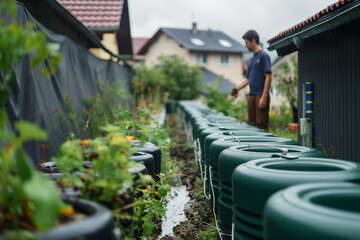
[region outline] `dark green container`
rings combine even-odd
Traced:
[[[211,174],[212,185],[213,189],[210,189],[211,198],[213,197],[212,192],[214,193],[214,201],[210,201],[212,207],[212,203],[215,202],[215,207],[216,213],[218,209],[219,185],[219,177],[218,160],[220,153],[224,150],[233,146],[237,146],[250,144],[271,145],[299,145],[298,143],[290,139],[276,137],[275,135],[242,136],[218,138],[214,141],[210,141],[217,138],[215,137],[220,134],[215,133],[208,136],[206,138],[205,150],[206,154],[206,164],[210,164],[211,168]],[[257,132],[252,134],[258,134]],[[269,136],[274,136],[270,138]]]
[[[209,153],[207,149],[206,148],[206,143],[209,143],[218,139],[225,136],[230,136],[228,135],[222,135],[222,133],[227,134],[226,132],[230,130],[235,134],[239,136],[255,135],[272,136],[276,136],[274,135],[266,132],[258,128],[252,128],[254,127],[249,128],[247,124],[240,124],[239,126],[235,125],[231,125],[227,130],[222,130],[219,128],[213,128],[215,127],[205,129],[201,132],[200,136],[201,160],[201,164],[206,182],[206,187],[207,189],[210,185],[210,178],[209,176],[210,172],[209,168],[210,164],[209,159]],[[218,134],[220,135],[212,135],[216,133],[211,134],[214,130],[215,129],[219,129]],[[212,207],[212,201],[210,201],[211,205]]]
[[[199,141],[201,150],[201,162],[203,168],[205,166],[209,167],[209,154],[207,146],[210,146],[211,142],[223,137],[227,137],[231,135],[227,134],[229,133],[229,129],[224,131],[217,128],[211,127],[213,128],[208,128],[204,130],[201,132]],[[234,127],[231,133],[236,135],[239,136],[250,136],[254,135],[259,136],[275,136],[274,134],[266,132],[257,128],[258,129],[250,129],[241,127],[235,128],[237,127]],[[219,135],[214,135],[216,133]]]
[[[256,127],[243,123],[237,122],[239,123],[225,124],[227,125],[222,124],[217,126],[211,123],[207,122],[200,122],[200,123],[196,125],[193,129],[193,132],[194,140],[200,138],[201,132],[207,129],[215,127],[219,129],[220,130],[229,130],[229,131],[233,130],[252,129],[256,129]]]
[[[202,166],[206,166],[207,174],[207,176],[209,176],[210,172],[209,170],[210,162],[210,151],[209,153],[210,144],[215,141],[219,139],[228,137],[232,136],[230,134],[241,137],[244,136],[256,136],[269,137],[267,136],[275,137],[275,135],[267,132],[258,128],[251,129],[249,128],[244,128],[236,129],[238,128],[223,130],[218,130],[216,133],[211,130],[215,128],[205,129],[202,133],[201,131],[200,143],[202,148],[201,150],[202,157],[201,155],[201,160]],[[210,182],[209,177],[207,177],[207,186],[209,186],[209,180]],[[212,207],[212,201],[210,201]],[[217,208],[215,208],[215,209],[217,213]]]
[[[294,185],[305,183],[324,182],[348,182],[360,180],[360,165],[356,163],[341,160],[324,158],[312,158],[300,157],[296,159],[288,158],[268,158],[249,161],[237,167],[233,173],[232,184],[233,216],[235,239],[242,239],[242,235],[245,234],[254,238],[263,238],[263,213],[266,202],[272,194],[278,191]]]
[[[178,101],[177,100],[169,99],[166,103],[165,107],[166,109],[166,113],[169,114],[178,112],[176,110],[178,105]]]
[[[278,192],[270,197],[266,205],[264,213],[264,233],[265,239],[272,240],[286,240],[290,239],[294,240],[311,239],[324,240],[353,239],[359,239],[360,235],[360,185],[351,183],[332,183],[315,183],[297,185]]]
[[[218,200],[219,204],[218,209],[221,229],[226,233],[231,234],[232,214],[232,175],[235,168],[240,165],[249,161],[262,158],[267,158],[284,155],[282,149],[287,150],[288,152],[287,156],[295,156],[293,155],[304,157],[318,157],[322,158],[325,157],[324,153],[313,148],[309,148],[301,146],[289,145],[277,145],[265,147],[252,145],[254,146],[237,146],[226,149],[221,152],[218,159],[219,177],[219,196]]]

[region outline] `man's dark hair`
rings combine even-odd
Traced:
[[[254,30],[248,30],[243,36],[242,38],[247,40],[252,41],[252,39],[255,39],[256,43],[259,44],[260,44],[259,37],[258,33]]]

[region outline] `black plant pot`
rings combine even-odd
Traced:
[[[147,169],[145,165],[141,164],[139,164],[139,166],[129,168],[128,171],[130,174],[135,175],[133,180],[135,184],[135,182],[139,179],[139,176],[140,174],[145,175],[149,174]]]
[[[131,141],[130,144],[135,147],[138,147],[136,151],[148,153],[154,156],[154,175],[155,175],[154,179],[157,181],[160,179],[158,175],[160,174],[161,170],[161,149],[152,143],[150,142],[146,142],[142,145],[140,147],[140,141],[136,140],[135,141]],[[150,172],[149,170],[149,174],[151,174]]]
[[[149,174],[155,179],[155,175],[154,158],[151,154],[143,152],[136,152],[132,155],[134,156],[129,157],[129,161],[133,161],[135,162],[142,163],[146,168]]]
[[[55,227],[45,233],[36,233],[36,238],[43,240],[79,240],[77,239],[96,240],[100,239],[109,240],[114,240],[114,224],[113,219],[111,213],[108,209],[101,205],[90,201],[79,199],[73,202],[75,200],[68,200],[68,203],[73,203],[75,211],[83,213],[89,216],[82,220],[75,222],[65,224],[58,227]],[[0,239],[2,239],[1,235]]]

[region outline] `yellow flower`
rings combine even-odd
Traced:
[[[276,115],[277,114],[276,111],[271,111],[272,116],[273,115]]]
[[[290,112],[289,108],[288,110],[285,111],[285,114],[289,114]]]
[[[90,139],[85,139],[81,141],[81,145],[83,146],[86,146],[90,143]]]
[[[113,136],[112,140],[115,141],[123,140],[121,139],[124,138],[120,135],[117,135]]]
[[[9,154],[9,153],[13,148],[13,143],[10,141],[7,146],[6,151],[7,154]]]
[[[125,139],[128,141],[134,141],[135,137],[136,136],[127,136],[129,135],[125,136]]]
[[[62,207],[60,210],[60,214],[63,215],[73,215],[75,212],[72,206],[65,206],[67,207]]]

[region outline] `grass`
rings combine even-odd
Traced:
[[[298,134],[297,132],[293,132],[287,129],[276,128],[276,129],[271,128],[267,131],[274,134],[278,136],[278,137],[287,138],[291,139],[295,141],[298,141]]]

